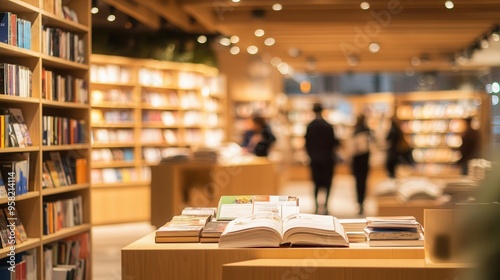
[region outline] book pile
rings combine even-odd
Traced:
[[[221,235],[225,229],[229,221],[218,221],[212,220],[214,221],[209,221],[203,228],[201,233],[200,242],[203,243],[218,243]]]
[[[217,215],[217,220],[232,220],[239,217],[243,217],[261,213],[273,213],[285,218],[290,215],[299,213],[299,197],[282,195],[236,195],[234,196],[221,196],[218,204]]]
[[[155,243],[181,243],[200,242],[200,238],[203,227],[215,216],[216,209],[210,207],[206,208],[200,207],[187,207],[182,211],[181,215],[174,216],[170,221],[156,230],[155,235]]]
[[[357,219],[339,219],[339,221],[342,225],[348,238],[350,243],[363,243],[366,241],[366,237],[364,229],[365,229],[366,225],[366,219],[364,218],[361,218]]]
[[[372,247],[424,247],[424,240],[423,229],[413,216],[393,216],[391,217],[366,217],[366,228],[364,229],[367,239],[368,244]]]

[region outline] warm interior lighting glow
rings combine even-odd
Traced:
[[[258,53],[258,47],[252,45],[248,47],[247,50],[248,53],[253,55],[254,54]]]
[[[453,1],[449,0],[447,1],[445,1],[445,7],[448,9],[452,9],[454,8],[454,4]]]
[[[281,11],[282,9],[282,5],[279,3],[275,3],[274,5],[273,3],[272,9],[275,11]]]
[[[234,44],[238,43],[240,39],[238,36],[234,35],[230,37],[230,42]]]
[[[207,37],[204,35],[200,35],[199,37],[198,35],[197,41],[198,43],[203,44],[207,42]]]
[[[376,53],[380,51],[380,45],[377,43],[370,43],[369,47],[369,51],[372,53]]]
[[[265,45],[267,46],[271,46],[275,44],[275,39],[273,38],[266,38],[264,42]]]
[[[265,33],[263,29],[257,29],[258,30],[255,30],[254,34],[256,35],[254,36],[261,37],[265,34]]]
[[[361,9],[366,10],[368,10],[370,8],[370,4],[367,2],[362,2],[360,5]]]
[[[230,53],[234,55],[238,54],[240,52],[240,48],[238,46],[234,46],[230,48]]]

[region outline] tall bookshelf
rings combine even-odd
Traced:
[[[91,58],[91,94],[92,166],[91,171],[93,214],[92,224],[102,224],[119,223],[149,220],[150,210],[150,166],[158,164],[162,157],[188,147],[207,146],[218,146],[224,139],[226,120],[225,111],[226,97],[223,78],[216,69],[202,65],[120,57],[94,54]]]
[[[18,40],[5,43],[0,42],[0,62],[26,67],[30,71],[30,76],[17,74],[11,77],[9,81],[17,81],[27,87],[26,94],[14,95],[15,90],[11,87],[4,94],[0,94],[0,107],[21,109],[28,129],[32,144],[25,147],[11,147],[7,146],[0,148],[0,160],[5,161],[14,156],[22,154],[29,158],[28,193],[0,199],[0,207],[5,208],[14,205],[8,202],[14,201],[18,216],[24,225],[28,237],[27,241],[15,245],[15,254],[29,253],[34,255],[36,267],[34,271],[36,279],[43,279],[49,270],[46,249],[68,239],[81,239],[85,248],[80,252],[86,254],[85,279],[91,279],[90,238],[91,225],[89,165],[90,145],[88,134],[90,121],[89,117],[90,107],[85,98],[88,90],[89,70],[91,17],[90,16],[90,0],[74,1],[65,1],[64,5],[72,11],[65,16],[61,1],[51,0],[2,0],[0,12],[8,12],[23,20],[24,34],[18,33]],[[42,180],[43,166],[53,153],[57,153],[63,158],[79,158],[84,160],[79,170],[81,177],[77,185],[74,180],[66,186],[44,187]],[[61,201],[77,197],[81,197],[81,221],[71,223],[48,233],[45,221],[44,207],[48,202]],[[59,136],[68,138],[60,138],[58,142],[47,142],[44,120],[48,116],[72,119],[79,123],[79,141],[70,140],[68,130],[61,128]],[[60,78],[59,91],[49,91],[51,86],[56,88],[55,80],[48,80],[47,75],[48,71]],[[67,45],[58,44],[54,39],[57,33],[68,38]],[[7,257],[11,248],[1,248],[0,259]]]

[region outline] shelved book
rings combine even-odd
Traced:
[[[8,12],[0,12],[0,42],[3,43],[22,48],[29,49],[31,48],[31,27],[32,23],[28,20],[23,19],[20,15],[14,13]]]
[[[54,201],[43,201],[43,234],[46,235],[55,233],[59,231],[64,228],[68,228],[76,226],[83,224],[83,206],[82,195],[77,196],[72,198],[63,199]]]
[[[18,108],[6,108],[0,107],[0,148],[11,147],[19,147],[23,148],[27,146],[31,146],[32,142],[28,127],[23,116],[22,110]]]
[[[87,232],[79,235],[72,236],[56,242],[48,244],[43,247],[44,269],[43,268],[44,279],[63,279],[78,280],[89,279],[89,265],[88,261],[90,256],[89,235]]]
[[[14,245],[18,245],[28,240],[28,237],[23,223],[16,209],[10,209],[6,207],[0,209],[0,233],[2,249]],[[15,227],[13,228],[9,226],[15,223]],[[13,231],[14,235],[11,235]]]
[[[170,221],[156,230],[155,235],[155,243],[176,243],[195,242],[199,242],[202,229],[208,222],[211,218],[211,215],[178,215],[173,217]]]
[[[9,261],[11,261],[10,256],[0,260],[0,279],[5,280],[37,280],[37,271],[36,250],[30,250],[25,252],[16,253],[13,260],[15,264],[14,265],[13,270],[10,266]]]
[[[29,153],[23,153],[21,154],[14,154],[9,156],[3,157],[0,161],[0,172],[4,181],[6,188],[10,191],[14,191],[16,195],[20,195],[25,194],[29,192],[30,172],[30,160]]]
[[[397,247],[401,246],[416,247],[420,247],[424,246],[424,236],[422,227],[413,216],[391,216],[389,217],[366,217],[367,223],[365,230],[364,231],[368,241],[366,242],[373,247]]]
[[[306,214],[297,214],[291,215],[283,219],[279,215],[272,213],[261,213],[253,215],[237,218],[229,222],[220,238],[219,244],[219,248],[235,248],[258,247],[303,246],[334,247],[345,247],[349,246],[349,242],[342,226],[336,217],[328,215]]]
[[[5,63],[0,63],[0,94],[13,96],[26,97],[32,97],[32,71],[28,67],[21,65]]]

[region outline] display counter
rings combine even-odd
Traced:
[[[170,220],[175,215],[180,213],[187,206],[195,207],[200,206],[206,207],[217,206],[220,196],[225,195],[248,195],[252,194],[273,195],[278,194],[278,185],[273,163],[266,158],[260,157],[244,157],[240,160],[229,163],[205,162],[198,161],[174,162],[162,163],[151,168],[151,224],[158,228]]]
[[[424,260],[424,247],[370,247],[365,243],[352,243],[350,247],[328,248],[309,247],[293,248],[227,248],[219,249],[218,244],[204,243],[170,243],[156,244],[154,240],[155,234],[154,232],[122,248],[122,279],[172,279],[195,280],[222,280],[222,267],[226,264],[257,259],[330,259],[334,260],[341,259],[365,259],[368,266],[373,259],[395,259],[399,260],[410,259]],[[239,278],[226,278],[230,279],[241,279]]]

